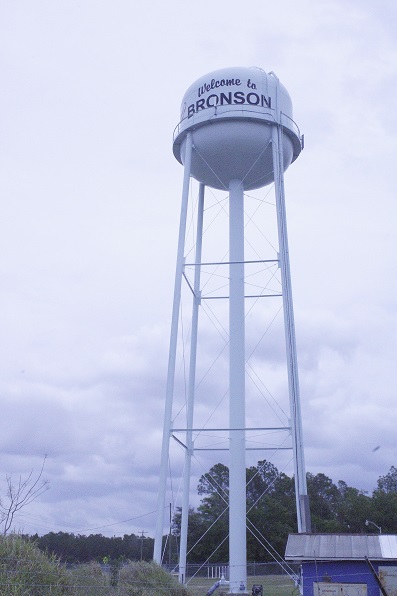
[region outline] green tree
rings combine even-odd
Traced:
[[[307,478],[308,496],[309,494],[312,525],[312,531],[317,532],[341,532],[338,520],[338,511],[340,503],[340,494],[337,486],[333,483],[331,479],[322,473],[315,475],[308,473]]]
[[[226,561],[228,558],[228,516],[229,494],[229,471],[228,467],[222,464],[218,463],[211,468],[209,472],[205,474],[200,478],[198,486],[198,494],[203,496],[201,503],[197,510],[202,517],[205,534],[202,539],[208,557],[213,561]]]
[[[273,549],[282,555],[288,534],[296,530],[296,519],[294,489],[293,480],[284,474],[279,472],[273,464],[265,460],[258,462],[258,466],[247,469],[247,550],[249,560],[272,560]]]
[[[206,531],[208,530],[208,526],[201,513],[193,508],[189,508],[188,519],[188,526],[187,549],[189,562],[194,563],[201,563],[206,560],[210,552],[211,547],[206,536]],[[173,523],[172,532],[175,537],[180,538],[181,518],[181,508],[179,507],[173,519]]]
[[[338,511],[337,516],[339,524],[339,531],[350,533],[361,533],[365,527],[365,520],[371,517],[372,505],[372,499],[363,491],[356,488],[350,487],[343,481],[338,481],[339,498]]]
[[[377,482],[378,490],[379,490],[385,493],[397,492],[397,467],[391,466],[390,470],[386,475],[379,478]]]
[[[385,492],[381,490],[375,490],[373,493],[371,503],[371,513],[367,518],[379,526],[383,533],[397,534],[397,492]],[[367,531],[378,531],[375,527],[369,524]]]
[[[228,467],[222,464],[218,463],[211,468],[210,471],[205,474],[200,478],[197,491],[199,495],[204,495],[201,501],[200,510],[204,516],[215,508],[217,514],[221,513],[228,506],[229,492],[229,471]],[[213,513],[211,513],[211,517],[213,517]]]
[[[56,533],[51,532],[42,536],[35,535],[32,538],[40,549],[46,552],[54,553],[58,557],[64,562],[73,563],[87,563],[93,561],[102,562],[105,556],[112,560],[130,559],[128,560],[140,560],[141,556],[141,547],[143,560],[151,560],[153,549],[153,539],[148,537],[139,537],[133,534],[120,537],[106,537],[100,534],[82,535],[75,535],[71,533],[60,532]]]
[[[386,475],[379,477],[377,484],[377,489],[373,491],[371,502],[371,510],[367,518],[373,522],[381,528],[383,533],[397,533],[397,468],[392,466]],[[367,529],[369,531],[379,531],[370,524]]]
[[[272,560],[268,549],[276,548],[282,555],[288,534],[296,530],[296,518],[293,480],[278,471],[276,467],[265,459],[246,470],[247,490],[247,555],[249,560]],[[194,548],[189,556],[190,561],[203,561],[209,558],[215,561],[226,561],[228,557],[228,528],[229,470],[224,464],[217,464],[199,479],[198,492],[202,497],[198,511],[190,510],[189,516],[188,549]],[[175,531],[179,534],[180,522],[180,512],[174,517]]]

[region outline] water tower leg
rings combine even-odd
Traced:
[[[172,417],[172,407],[174,388],[179,316],[180,309],[182,277],[184,266],[184,252],[186,229],[187,211],[189,194],[192,150],[192,143],[191,132],[187,135],[184,165],[184,173],[181,210],[178,243],[173,305],[168,365],[163,432],[161,459],[156,527],[153,559],[160,565],[162,561],[162,543],[168,470],[169,449]]]
[[[304,457],[299,383],[294,319],[291,282],[287,229],[285,204],[282,130],[280,126],[272,126],[272,147],[277,213],[279,244],[279,260],[281,271],[284,317],[289,393],[293,449],[296,504],[297,512],[298,532],[311,532],[311,526]]]
[[[245,320],[244,297],[244,194],[242,181],[232,180],[229,185],[229,238],[230,248],[229,252],[230,268],[229,332],[230,336],[229,345],[230,370],[229,375],[230,456],[229,475],[229,553],[230,575],[230,593],[244,593],[246,586],[246,470],[245,457]]]
[[[190,348],[190,355],[188,385],[187,414],[186,419],[187,423],[186,428],[186,445],[183,487],[181,522],[180,551],[179,560],[179,579],[180,583],[186,583],[186,569],[188,522],[190,487],[191,461],[194,447],[192,437],[196,376],[197,343],[198,333],[198,325],[200,298],[201,263],[202,249],[203,220],[204,206],[204,194],[205,186],[200,183],[199,194],[197,224],[195,263],[195,270],[193,290],[192,325]]]

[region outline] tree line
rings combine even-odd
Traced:
[[[307,481],[313,533],[368,533],[372,532],[397,533],[397,468],[392,466],[389,472],[378,479],[377,486],[371,495],[359,489],[348,486],[343,480],[335,483],[324,474],[307,474]],[[281,472],[270,462],[264,460],[246,470],[247,488],[247,560],[252,561],[272,561],[271,549],[274,549],[283,556],[288,535],[297,531],[294,479]],[[229,470],[227,466],[218,463],[199,479],[198,490],[201,499],[199,507],[189,510],[188,561],[194,563],[228,561],[228,510]],[[153,554],[153,538],[132,534],[121,537],[106,537],[100,534],[86,536],[62,532],[51,532],[42,536],[35,535],[30,537],[42,551],[53,553],[66,563],[82,563],[91,561],[150,560]],[[164,537],[164,563],[177,563],[181,516],[179,509],[174,516],[170,535]],[[368,519],[371,523],[366,525]]]
[[[96,561],[100,563],[111,564],[117,561],[129,560],[134,561],[150,561],[153,556],[153,539],[142,535],[138,536],[134,534],[126,535],[122,537],[107,537],[100,534],[83,535],[63,532],[50,532],[42,536],[36,534],[26,537],[28,540],[33,541],[40,550],[50,554],[54,554],[58,558],[64,563],[74,564],[75,563],[88,563],[92,561]]]
[[[340,481],[336,484],[324,474],[307,474],[307,481],[313,533],[368,533],[381,531],[385,533],[397,533],[397,469],[393,465],[387,475],[379,477],[376,488],[371,495],[362,490],[348,486],[346,482]],[[247,560],[252,561],[271,561],[273,548],[283,557],[288,534],[297,532],[294,479],[281,472],[270,462],[264,460],[246,470],[247,494]],[[190,509],[188,540],[189,562],[218,561],[227,561],[229,557],[228,546],[228,504],[229,470],[224,464],[217,464],[199,479],[198,492],[201,497],[201,504],[195,509]],[[179,511],[174,518],[173,535],[179,537],[181,516]]]

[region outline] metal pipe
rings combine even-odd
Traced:
[[[292,420],[292,437],[294,458],[295,486],[298,528],[298,532],[311,532],[311,527],[303,447],[303,439],[301,413],[295,330],[293,307],[286,216],[285,201],[284,180],[282,130],[281,125],[272,127],[272,149],[277,212],[279,244],[279,259],[281,272],[287,364],[289,388],[290,409]]]
[[[192,326],[190,346],[190,354],[188,388],[186,442],[185,461],[183,483],[183,489],[181,519],[180,554],[179,555],[179,580],[182,584],[186,577],[187,538],[188,532],[189,499],[190,489],[191,460],[194,447],[192,437],[195,391],[198,329],[198,324],[200,300],[201,259],[202,251],[203,220],[204,206],[204,194],[205,186],[200,183],[199,192],[197,226],[194,285],[192,313]]]
[[[184,168],[184,174],[178,244],[174,291],[169,353],[164,418],[159,485],[158,504],[153,560],[161,565],[162,557],[162,545],[167,479],[167,474],[172,416],[172,407],[175,377],[175,373],[179,315],[180,310],[182,277],[184,266],[184,252],[186,229],[188,199],[189,195],[192,151],[192,137],[189,131],[186,141]]]
[[[244,294],[244,194],[242,181],[232,180],[229,186],[229,242],[230,260],[229,273],[230,277],[229,326],[229,405],[230,427],[231,431],[229,437],[230,454],[229,475],[229,538],[230,592],[241,592],[240,585],[246,586],[246,476],[245,453],[245,321]]]

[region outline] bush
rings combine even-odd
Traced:
[[[35,544],[17,535],[10,535],[5,537],[0,535],[0,596],[62,596],[108,596],[115,594],[122,596],[189,596],[189,591],[158,565],[154,563],[140,562],[131,562],[120,569],[118,587],[111,588],[109,576],[103,573],[99,563],[83,564],[69,570],[62,566],[54,555],[48,555],[39,550]]]
[[[17,535],[0,536],[0,596],[17,596],[21,595],[39,596],[50,593],[55,596],[67,594],[67,574],[65,569],[59,565],[58,560],[53,556],[49,557],[43,553],[32,543]]]
[[[93,562],[91,563],[78,565],[67,572],[69,593],[74,595],[89,596],[110,595],[109,580],[102,571],[102,569],[99,563]]]
[[[145,562],[130,562],[120,570],[118,587],[120,596],[189,596],[189,591],[183,586],[178,583],[173,577],[154,562]]]

